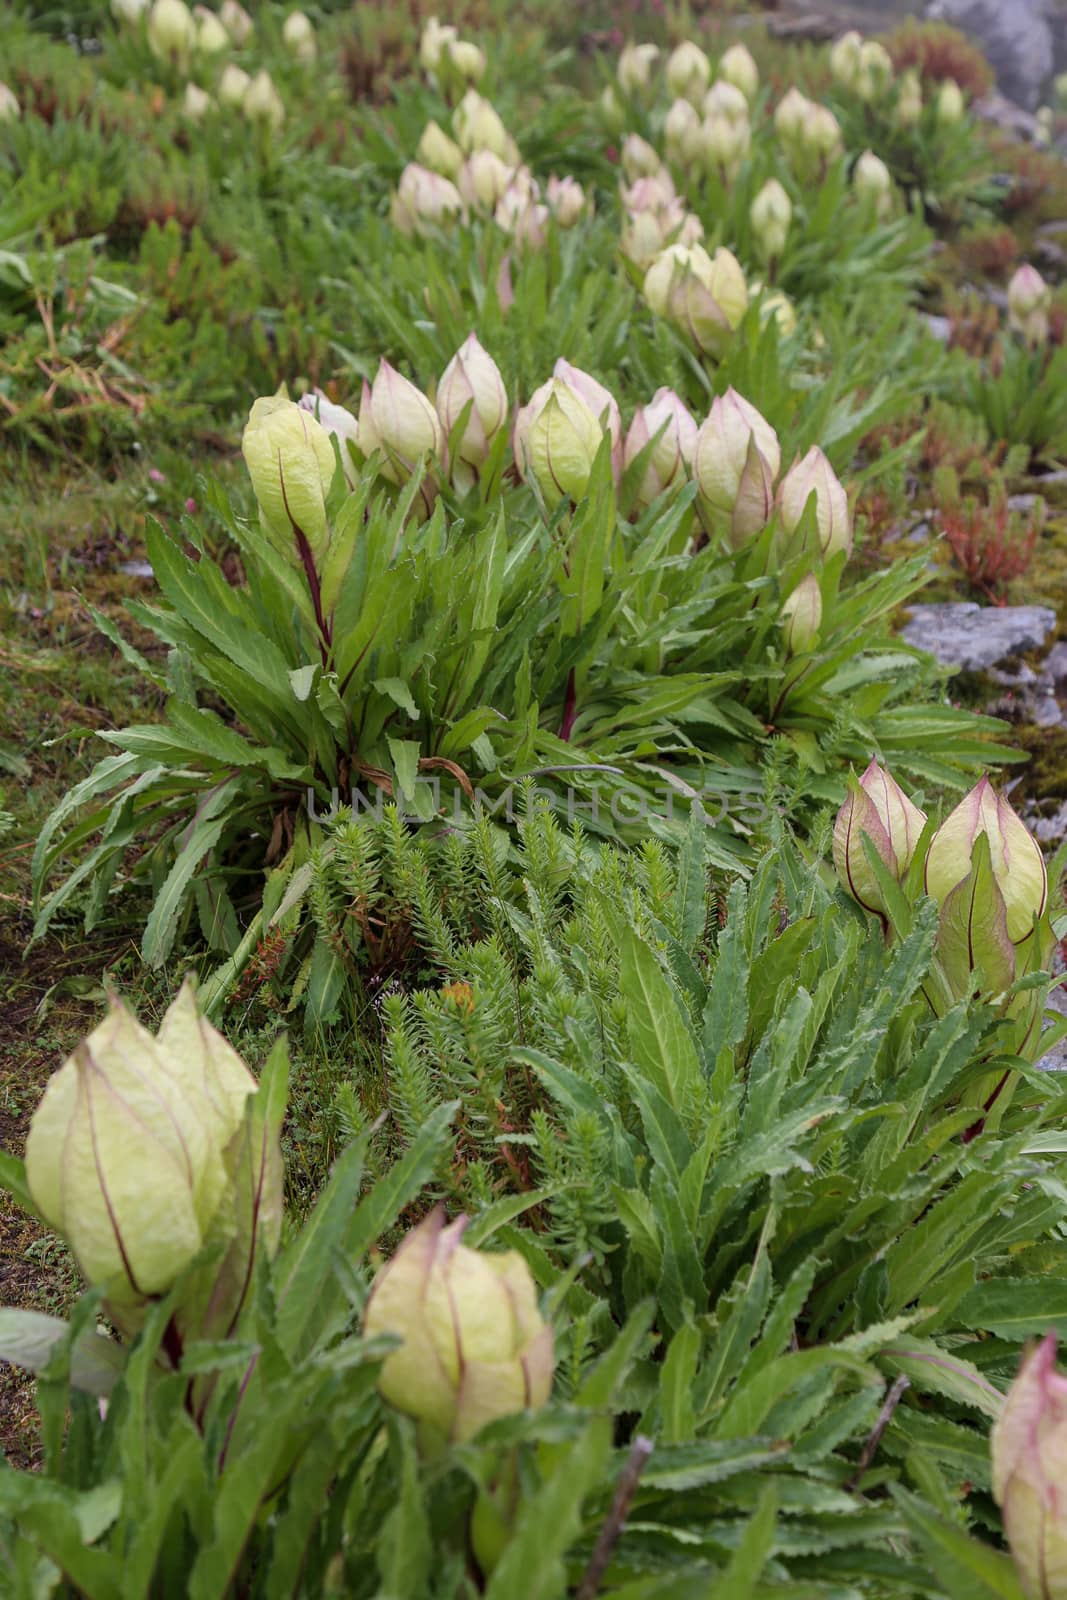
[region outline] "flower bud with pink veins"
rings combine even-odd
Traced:
[[[888,772],[873,759],[859,781],[850,779],[848,796],[835,821],[832,850],[835,870],[843,887],[864,909],[882,914],[887,910],[876,877],[867,860],[862,840],[868,838],[891,876],[900,881],[910,865],[926,820],[925,814],[917,808]]]
[[[851,555],[852,543],[852,525],[846,492],[820,448],[814,445],[803,458],[792,466],[780,485],[778,505],[781,524],[786,534],[792,536],[796,531],[810,500],[814,495],[816,524],[819,551],[826,559],[841,551]]]
[[[471,406],[461,438],[454,442],[451,459],[453,482],[461,489],[468,489],[476,479],[478,470],[484,463],[498,434],[506,426],[508,409],[506,389],[500,370],[472,332],[448,364],[438,386],[436,400],[437,410],[446,436],[451,438],[466,407]]]
[[[559,227],[566,230],[576,225],[584,216],[592,213],[592,202],[587,197],[581,184],[571,176],[560,178],[553,175],[549,178],[546,190],[546,201],[549,209],[555,216]]]
[[[926,892],[941,905],[970,871],[975,842],[981,832],[988,837],[992,872],[1006,908],[1008,937],[1017,946],[1030,936],[1035,918],[1043,914],[1047,901],[1047,871],[1039,845],[1006,799],[995,792],[987,777],[983,777],[944,821],[932,839],[925,864]]]
[[[731,387],[714,400],[708,416],[698,430],[694,458],[694,473],[702,498],[710,508],[722,515],[733,514],[752,441],[767,465],[772,482],[779,472],[781,457],[777,433],[757,409]]]
[[[1024,1358],[991,1434],[993,1496],[1002,1510],[1004,1529],[1026,1600],[1067,1600],[1067,1504],[1064,1499],[1064,1486],[1067,1481],[1067,1379],[1056,1367],[1056,1334],[1050,1331]]]
[[[663,169],[662,159],[656,150],[645,140],[635,133],[629,133],[623,141],[620,157],[620,164],[625,178],[631,183],[642,177],[653,177]]]
[[[692,463],[698,431],[696,422],[680,397],[671,388],[661,387],[650,402],[636,411],[625,439],[623,464],[626,469],[652,439],[656,439],[636,495],[638,507],[644,509],[665,492],[673,493],[683,486]]]
[[[408,236],[417,236],[429,229],[450,225],[463,216],[464,210],[463,200],[456,186],[447,178],[416,163],[409,163],[402,172],[390,209],[390,218],[399,231]]]
[[[553,506],[562,496],[578,501],[585,495],[604,429],[594,413],[574,387],[563,379],[554,376],[538,389],[516,416],[513,438],[516,463],[522,477],[535,479],[548,506]]]

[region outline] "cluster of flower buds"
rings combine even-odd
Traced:
[[[1049,340],[1049,313],[1051,305],[1051,289],[1036,268],[1025,262],[1016,271],[1009,282],[1007,294],[1010,326],[1018,332],[1030,347],[1044,346]]]
[[[843,153],[841,130],[836,118],[829,108],[815,103],[794,87],[785,94],[775,110],[774,119],[775,128],[791,168],[798,180],[805,182],[820,182],[827,171]]]
[[[661,252],[646,271],[643,287],[644,297],[654,313],[672,322],[698,351],[714,358],[721,356],[748,309],[749,292],[742,268],[733,253],[721,246],[711,257],[700,243],[686,244],[677,241]]]
[[[836,84],[868,104],[886,95],[893,81],[894,69],[892,60],[884,46],[876,40],[864,40],[858,32],[851,30],[839,38],[830,49],[829,56],[830,69]]]
[[[686,210],[683,200],[677,195],[672,178],[665,167],[653,175],[640,177],[620,190],[624,217],[620,248],[624,256],[643,272],[672,242],[687,246],[700,242],[704,234],[703,226],[696,215]]]
[[[1067,1511],[1062,1490],[1067,1479],[1067,1378],[1056,1369],[1056,1335],[1051,1332],[1026,1354],[991,1433],[992,1491],[1002,1512],[1004,1528],[1026,1600],[1067,1600]]]
[[[924,890],[940,907],[937,953],[945,1006],[970,997],[976,990],[991,997],[1004,993],[1016,979],[1041,968],[1051,947],[1046,917],[1047,875],[1040,847],[1005,798],[983,777],[932,835],[924,862]],[[867,838],[890,876],[901,882],[910,865],[926,820],[888,773],[873,761],[859,782],[853,782],[835,823],[833,857],[842,886],[866,909],[886,917],[889,908],[862,841]],[[1037,990],[1017,995],[1007,1013],[1019,1025],[1015,1044],[1020,1053],[1037,1040],[1043,1003]]]
[[[436,17],[430,17],[424,27],[420,38],[419,51],[420,64],[429,75],[447,88],[456,83],[476,84],[484,76],[487,65],[485,53],[477,44],[460,39],[456,26],[449,24],[441,24]]]
[[[520,165],[518,149],[493,107],[472,89],[464,97],[453,116],[454,139],[433,119],[425,126],[416,150],[416,161],[405,167],[391,202],[391,219],[402,232],[415,235],[465,219],[468,211],[493,216],[497,224],[521,247],[538,249],[546,240],[550,215],[563,230],[575,226],[593,207],[581,184],[575,178],[551,176],[544,191],[527,166]]]
[[[154,1039],[121,1002],[113,1001],[109,1014],[52,1078],[32,1119],[26,1150],[26,1181],[39,1214],[66,1239],[87,1282],[103,1290],[111,1317],[127,1335],[137,1331],[150,1300],[165,1295],[206,1246],[218,1245],[220,1262],[210,1285],[198,1285],[186,1306],[196,1305],[195,1332],[226,1335],[240,1310],[254,1253],[276,1250],[281,1227],[281,1159],[276,1137],[251,1139],[248,1113],[258,1085],[241,1058],[198,1013],[192,985],[187,981],[166,1013]],[[258,1207],[243,1204],[243,1197],[259,1193]]]
[[[446,1225],[440,1207],[414,1229],[374,1279],[362,1326],[365,1336],[392,1334],[402,1341],[384,1360],[379,1377],[379,1391],[390,1404],[417,1421],[426,1446],[465,1442],[493,1420],[544,1405],[551,1392],[555,1364],[552,1331],[540,1314],[535,1284],[525,1261],[517,1252],[483,1253],[462,1244],[465,1217]]]

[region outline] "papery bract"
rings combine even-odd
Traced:
[[[1009,936],[1015,945],[1029,938],[1035,917],[1043,915],[1047,899],[1047,875],[1043,855],[1036,841],[1004,796],[998,795],[987,778],[983,777],[944,821],[932,839],[925,866],[926,892],[942,904],[952,889],[968,875],[976,837],[982,832],[988,837],[993,875],[1005,903]]]
[[[731,387],[713,401],[709,414],[698,431],[694,454],[694,472],[702,500],[715,511],[723,515],[733,515],[752,440],[767,464],[772,481],[780,467],[780,448],[775,431],[757,409]]]
[[[882,891],[867,860],[862,841],[867,836],[890,875],[899,881],[910,865],[926,819],[888,772],[873,759],[859,781],[850,778],[848,795],[837,816],[833,836],[833,861],[840,882],[860,905],[870,911],[884,913],[886,908]]]
[[[698,431],[696,422],[680,397],[671,389],[662,386],[655,394],[651,402],[636,411],[625,439],[623,463],[627,468],[641,451],[660,434],[651,452],[636,496],[639,507],[644,508],[665,492],[672,492],[681,487],[692,464]]]
[[[819,446],[812,446],[804,457],[790,468],[779,489],[779,510],[782,527],[790,537],[797,529],[810,499],[815,496],[815,513],[819,550],[824,557],[830,557],[840,551],[850,554],[852,546],[852,527],[846,492]]]
[[[459,486],[468,487],[474,480],[474,470],[483,464],[497,435],[506,424],[508,408],[506,389],[500,370],[472,332],[447,365],[437,388],[436,407],[446,436],[451,436],[468,404],[470,411],[460,440],[454,447],[452,458],[452,478]]]
[[[313,416],[285,397],[273,396],[255,400],[242,436],[242,448],[260,513],[261,526],[270,543],[294,565],[303,565],[300,536],[304,538],[317,567],[330,543],[325,504],[335,470],[335,457],[328,433]]]
[[[603,434],[601,423],[579,393],[565,379],[555,376],[538,389],[516,416],[513,437],[516,462],[522,477],[534,477],[548,505],[565,496],[577,501],[585,494],[594,460]]]
[[[540,1316],[534,1283],[524,1260],[515,1252],[500,1254],[480,1253],[461,1244],[464,1217],[447,1226],[439,1208],[411,1232],[375,1279],[365,1311],[364,1335],[397,1334],[403,1343],[384,1359],[378,1383],[385,1400],[451,1442],[463,1442],[494,1419],[544,1404],[550,1394],[554,1367],[551,1329]]]
[[[747,48],[741,43],[737,43],[727,49],[720,60],[717,71],[717,78],[738,88],[749,102],[753,101],[757,95],[759,84],[759,73],[755,60]]]
[[[810,652],[817,641],[822,620],[823,606],[821,592],[816,574],[808,573],[786,598],[780,612],[784,643],[787,651],[790,655]]]
[[[1056,1369],[1056,1334],[1051,1332],[1027,1352],[991,1432],[993,1494],[1003,1513],[1004,1529],[1027,1600],[1067,1600],[1067,1509],[1063,1490],[1067,1479],[1067,1378]]]

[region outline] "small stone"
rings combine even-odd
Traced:
[[[932,337],[941,343],[947,345],[950,339],[952,331],[952,324],[949,318],[933,314],[924,314],[923,319]]]
[[[1067,681],[1067,641],[1061,641],[1054,644],[1043,664],[1043,670],[1056,685]]]
[[[942,664],[971,672],[980,672],[1025,652],[1041,649],[1058,624],[1056,614],[1051,608],[1035,606],[1000,607],[982,606],[972,602],[951,602],[938,604],[920,604],[912,606],[909,620],[900,634],[908,644],[927,651]]]

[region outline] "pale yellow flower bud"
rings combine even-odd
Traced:
[[[303,564],[302,537],[318,567],[330,543],[325,504],[335,471],[335,457],[328,433],[311,415],[289,399],[274,396],[259,399],[254,403],[242,437],[242,449],[260,512],[261,527],[271,544],[297,567]]]
[[[1034,918],[1042,916],[1047,900],[1047,875],[1041,849],[1006,799],[998,795],[984,776],[941,825],[931,842],[925,868],[927,893],[941,904],[970,871],[975,840],[981,832],[988,836],[992,871],[1006,908],[1008,937],[1017,946],[1031,935]]]
[[[148,19],[147,32],[149,47],[156,58],[180,68],[187,63],[196,43],[196,26],[192,13],[183,0],[154,0]]]
[[[817,577],[810,572],[792,591],[783,603],[780,614],[785,648],[790,655],[806,653],[812,650],[817,642],[822,619],[822,596]]]
[[[882,914],[886,909],[884,898],[874,873],[867,860],[861,839],[868,837],[890,875],[900,881],[910,865],[926,819],[888,772],[873,759],[860,780],[850,779],[848,795],[837,816],[833,837],[833,861],[840,882],[852,897],[867,910]]]
[[[657,391],[651,402],[636,411],[625,439],[623,464],[626,469],[646,446],[663,430],[651,452],[636,496],[638,506],[643,509],[665,492],[673,493],[683,486],[692,463],[698,431],[696,422],[682,400],[672,389],[664,387]]]
[[[447,178],[416,163],[409,163],[403,170],[391,203],[390,218],[398,230],[408,236],[421,234],[429,228],[446,227],[464,215],[463,201],[456,186]]]
[[[243,112],[249,120],[262,123],[276,131],[282,126],[285,118],[285,108],[269,74],[264,69],[252,79],[245,92],[243,102]]]
[[[494,440],[507,423],[508,406],[506,390],[500,370],[472,332],[447,365],[437,388],[436,407],[446,437],[451,437],[465,408],[470,404],[470,411],[460,440],[454,444],[451,460],[453,481],[463,490],[470,487],[488,456]]]
[[[748,49],[740,42],[725,50],[718,67],[718,78],[738,88],[749,103],[755,99],[759,89],[759,75],[756,63]]]
[[[603,436],[603,428],[594,413],[574,388],[563,379],[555,376],[534,393],[526,407],[520,409],[515,421],[514,444],[516,463],[522,476],[536,481],[546,502],[551,506],[563,496],[578,501],[586,492],[593,463]]]
[[[771,178],[762,187],[753,200],[749,211],[750,220],[761,254],[766,261],[779,257],[787,240],[792,214],[792,205],[787,192],[777,179]]]
[[[685,98],[697,105],[711,81],[711,65],[704,51],[692,41],[684,41],[674,49],[667,61],[666,74],[669,91],[673,96]]]
[[[1002,1511],[1006,1535],[1026,1600],[1067,1600],[1067,1513],[1062,1492],[1067,1478],[1067,1379],[1056,1368],[1056,1336],[1052,1331],[1026,1354],[991,1433],[993,1494]]]
[[[795,463],[783,480],[779,492],[779,510],[781,525],[790,537],[799,525],[810,499],[814,496],[818,543],[821,554],[828,558],[840,551],[850,554],[852,546],[852,526],[846,493],[820,448],[813,445],[803,459]]]
[[[439,1208],[411,1232],[374,1281],[364,1317],[364,1335],[395,1334],[403,1343],[385,1358],[378,1382],[382,1394],[391,1404],[450,1442],[462,1442],[499,1417],[543,1405],[550,1395],[554,1366],[551,1329],[540,1316],[534,1282],[523,1259],[515,1251],[502,1254],[481,1253],[461,1245],[465,1218],[446,1226]]]
[[[629,44],[621,51],[617,67],[617,76],[619,84],[625,94],[632,97],[647,88],[651,80],[652,70],[660,52],[656,45],[648,43],[641,44]]]

